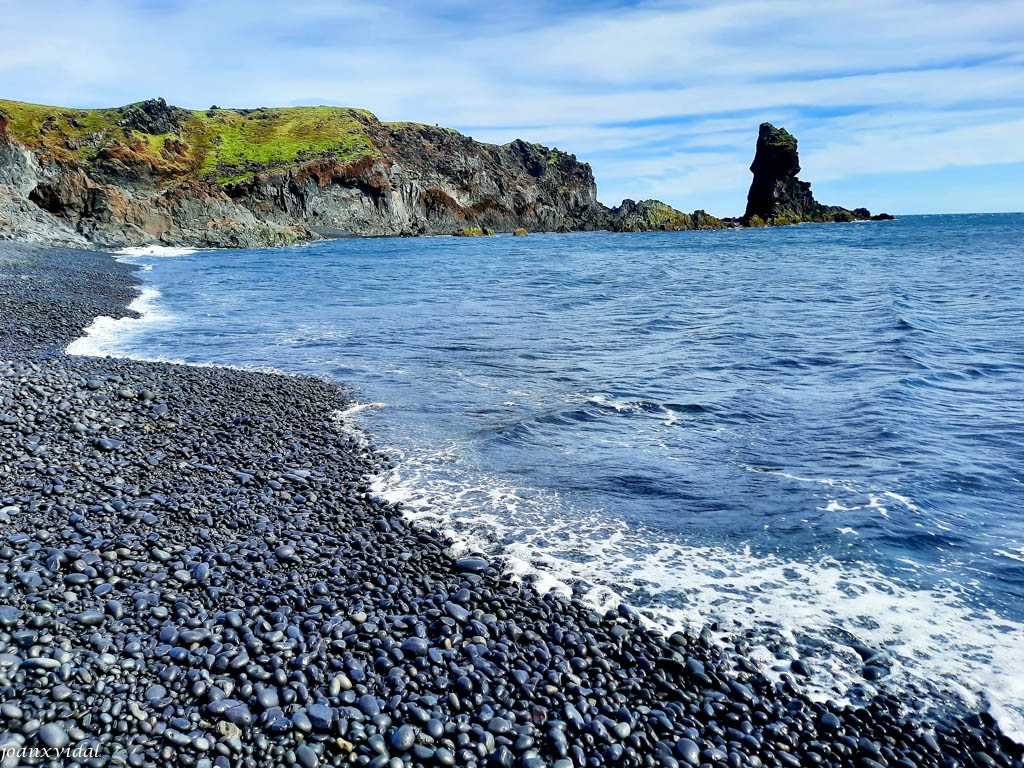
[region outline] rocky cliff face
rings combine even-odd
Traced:
[[[317,231],[343,230],[362,235],[407,235],[446,234],[473,227],[505,232],[523,228],[533,231],[597,229],[604,212],[596,197],[596,186],[590,167],[570,154],[517,140],[502,146],[486,145],[447,129],[420,125],[369,125],[371,138],[380,153],[346,161],[327,156],[294,167],[268,171],[224,186],[225,193],[234,201],[269,222],[283,226],[298,220]]]
[[[239,247],[285,244],[341,234],[372,235],[451,234],[470,227],[494,231],[570,231],[616,227],[614,212],[599,203],[591,167],[567,153],[518,140],[502,146],[483,144],[449,129],[412,123],[383,123],[365,111],[326,107],[281,109],[188,111],[154,100],[111,110],[71,110],[0,101],[0,236],[106,246],[151,244]]]
[[[848,209],[820,204],[813,197],[810,183],[801,180],[796,176],[801,171],[797,147],[797,139],[784,129],[766,122],[760,125],[754,160],[750,168],[754,176],[748,195],[747,206],[742,221],[747,226],[777,225],[807,222],[827,222],[864,220],[872,218],[867,208]],[[880,214],[877,218],[893,218],[887,214]]]

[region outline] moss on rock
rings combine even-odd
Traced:
[[[126,144],[151,163],[159,176],[213,180],[222,183],[245,180],[261,169],[280,167],[326,155],[343,161],[378,153],[367,128],[376,118],[365,110],[327,106],[282,108],[186,110],[167,106],[161,98],[117,108],[80,110],[0,100],[0,111],[5,115],[12,138],[43,156],[85,167],[103,158],[103,150],[117,143]],[[169,139],[177,143],[174,153],[164,151]]]

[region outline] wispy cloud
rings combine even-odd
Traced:
[[[0,1],[0,77],[5,97],[81,106],[116,105],[158,94],[184,106],[334,103],[368,107],[384,119],[412,119],[451,125],[486,140],[503,142],[518,136],[558,145],[593,163],[605,201],[656,195],[681,207],[736,214],[743,205],[757,123],[765,119],[784,124],[800,138],[805,174],[828,202],[873,205],[872,179],[888,205],[904,212],[928,210],[938,199],[933,192],[936,173],[954,189],[967,172],[975,184],[986,174],[1001,196],[987,203],[1005,209],[1024,209],[1024,187],[1003,182],[1024,158],[1024,52],[1024,6],[1019,1],[921,0],[841,0],[814,6],[793,0],[704,2],[554,2],[543,0],[484,4],[463,0],[388,0],[374,4],[317,0],[286,2],[172,0]],[[973,200],[944,196],[941,206],[973,210]]]

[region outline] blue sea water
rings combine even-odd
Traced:
[[[784,655],[809,656],[817,695],[855,699],[881,685],[922,687],[989,707],[1011,733],[1024,734],[1024,345],[1024,214],[905,217],[893,222],[690,233],[531,235],[525,238],[345,239],[289,249],[123,255],[146,269],[141,320],[99,320],[71,351],[266,368],[324,376],[351,386],[360,405],[339,417],[339,428],[360,427],[395,460],[395,468],[376,479],[377,492],[404,503],[410,515],[451,531],[463,547],[500,557],[537,587],[572,592],[601,606],[627,601],[666,629],[715,621],[724,635],[753,630],[751,657],[771,673],[785,669]],[[864,681],[856,643],[882,650],[883,681]]]

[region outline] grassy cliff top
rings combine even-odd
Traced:
[[[331,156],[343,161],[378,152],[370,132],[381,123],[368,111],[349,108],[324,106],[279,108],[186,110],[169,106],[160,99],[115,108],[97,109],[73,109],[0,100],[0,110],[14,139],[44,156],[86,167],[113,154],[123,158],[126,153],[134,163],[151,163],[157,174],[171,177],[213,179],[221,183],[243,179],[262,169],[284,166],[313,157]]]

